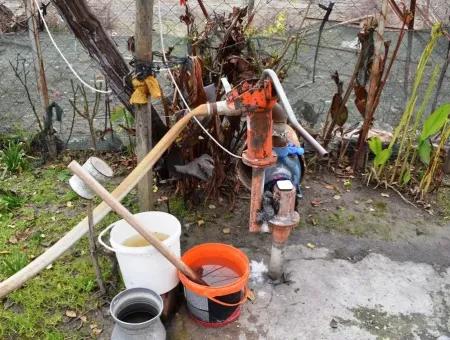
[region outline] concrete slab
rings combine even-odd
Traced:
[[[207,329],[197,326],[187,315],[184,309],[180,310],[169,327],[168,334],[171,339],[329,339],[439,339],[450,335],[449,307],[450,303],[450,270],[439,271],[429,264],[409,261],[393,260],[382,254],[376,253],[368,253],[357,261],[344,259],[333,258],[333,252],[323,246],[311,249],[302,245],[290,245],[286,250],[285,270],[288,274],[288,283],[275,285],[266,278],[261,282],[251,281],[250,285],[256,295],[256,301],[245,305],[239,320],[225,327],[216,329]],[[267,255],[259,254],[253,250],[248,255],[253,260],[268,263]]]

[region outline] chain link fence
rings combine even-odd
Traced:
[[[253,8],[254,14],[251,37],[258,54],[274,55],[279,54],[287,38],[301,32],[301,42],[296,50],[291,47],[286,54],[287,59],[292,57],[293,62],[284,81],[284,85],[291,103],[305,124],[318,130],[327,113],[336,87],[330,76],[337,70],[345,88],[356,64],[359,47],[357,37],[359,19],[352,23],[347,21],[375,14],[379,9],[381,1],[373,0],[356,1],[350,0],[336,1],[321,38],[317,60],[315,81],[312,80],[313,67],[320,26],[328,3],[316,1],[278,0],[210,0],[204,1],[205,9],[210,15],[217,14],[229,15],[234,7],[248,5]],[[30,100],[38,112],[42,112],[34,67],[34,55],[30,42],[30,34],[22,25],[27,20],[24,2],[20,0],[0,0],[0,133],[10,133],[37,130],[36,120],[32,114]],[[416,66],[429,37],[429,22],[438,18],[448,24],[450,9],[446,0],[418,0],[418,8],[412,42],[410,59],[408,63],[408,38],[404,39],[377,111],[375,125],[388,130],[395,125],[403,111]],[[46,32],[42,30],[39,34],[50,100],[58,103],[64,110],[63,121],[55,126],[63,140],[67,140],[70,134],[74,147],[84,147],[89,139],[89,130],[85,121],[74,113],[69,101],[73,96],[70,79],[76,80],[52,44]],[[89,0],[91,10],[98,17],[126,60],[130,61],[132,56],[127,47],[127,40],[134,34],[135,10],[134,0]],[[51,3],[47,7],[46,21],[50,27],[56,43],[82,78],[91,84],[102,77],[101,71],[69,30]],[[174,46],[173,55],[186,56],[186,25],[179,20],[186,10],[177,0],[161,0],[162,25],[166,46]],[[394,47],[399,33],[400,21],[391,10],[387,19],[385,39],[391,40]],[[427,66],[428,75],[436,64],[442,65],[448,52],[448,40],[441,38],[433,56],[433,63]],[[199,27],[205,24],[205,16],[197,1],[188,0],[188,5]],[[108,124],[104,105],[106,98],[102,97],[95,123],[96,128],[101,132]],[[450,102],[450,71],[444,79],[438,102]],[[155,0],[153,50],[159,51],[158,1]],[[351,97],[349,103],[350,122],[357,122],[361,120]],[[30,101],[23,85],[12,69],[18,65],[22,80],[26,72]],[[112,97],[110,103],[112,111],[121,104]],[[94,95],[87,90],[90,103],[94,101]]]

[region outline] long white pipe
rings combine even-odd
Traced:
[[[321,156],[327,155],[329,153],[301,126],[296,118],[285,92],[277,75],[272,69],[265,69],[262,74],[262,78],[267,77],[271,79],[278,96],[288,116],[289,121],[292,125],[307,142],[312,145]]]

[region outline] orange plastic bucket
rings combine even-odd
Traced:
[[[224,325],[230,322],[230,318],[239,316],[239,308],[247,299],[251,293],[248,288],[249,268],[249,261],[246,255],[240,250],[229,245],[218,243],[206,243],[194,247],[188,250],[182,257],[183,262],[195,270],[206,265],[219,265],[230,269],[238,275],[238,279],[230,284],[224,285],[207,286],[198,284],[192,281],[179,271],[178,275],[184,287],[188,310],[192,316],[205,326],[216,326]]]

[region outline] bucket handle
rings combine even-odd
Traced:
[[[100,232],[98,236],[98,240],[99,244],[100,244],[105,248],[113,252],[115,252],[115,249],[108,245],[103,241],[103,237],[105,233],[109,231],[114,225],[115,224],[111,224],[102,231]]]
[[[215,297],[209,297],[207,298],[218,304],[229,307],[232,307],[244,304],[247,300],[247,299],[252,300],[254,300],[254,296],[252,291],[247,287],[249,286],[245,286],[244,291],[243,297],[239,302],[230,304],[216,299]]]

